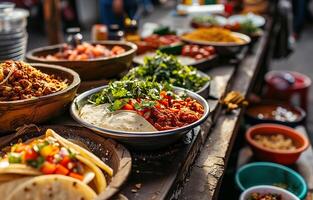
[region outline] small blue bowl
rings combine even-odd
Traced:
[[[285,166],[269,162],[256,162],[245,165],[239,169],[236,173],[235,180],[237,187],[242,191],[243,191],[253,186],[262,185],[269,185],[286,184],[287,188],[286,189],[296,195],[300,199],[304,199],[306,196],[308,188],[306,183],[302,176],[293,170]]]

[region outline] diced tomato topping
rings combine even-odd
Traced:
[[[49,156],[45,158],[45,160],[51,163],[55,162],[54,161],[54,156]]]
[[[130,104],[129,105],[128,103],[121,108],[124,110],[134,110],[134,107]]]
[[[46,161],[46,163],[45,161],[40,170],[40,171],[45,174],[53,174],[56,170],[56,165],[52,163]]]
[[[37,152],[36,152],[32,149],[27,149],[25,153],[25,157],[24,157],[26,161],[32,160],[36,160],[38,156]]]
[[[67,175],[70,171],[65,167],[63,165],[59,164],[57,164],[56,167],[55,174]]]
[[[65,167],[67,167],[68,164],[71,160],[69,156],[64,156],[62,160],[61,159],[60,164],[64,166]]]
[[[160,103],[157,102],[157,105],[156,103],[155,108],[160,109],[161,107]]]
[[[83,176],[79,174],[72,172],[68,175],[71,177],[82,181],[83,180]]]

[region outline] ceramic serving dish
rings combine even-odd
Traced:
[[[251,196],[253,193],[257,193],[262,195],[267,194],[275,194],[280,195],[282,199],[295,200],[299,200],[299,198],[292,193],[284,189],[278,187],[265,185],[261,185],[259,186],[255,186],[248,189],[243,192],[240,197],[239,200],[249,200]]]
[[[207,58],[199,59],[199,60],[185,56],[179,55],[175,55],[180,62],[184,65],[192,66],[196,68],[205,70],[209,69],[213,66],[214,66],[217,59],[217,55],[213,54],[215,55],[212,55]],[[141,54],[134,57],[133,62],[136,65],[140,65],[144,63],[145,56],[146,57],[152,57],[156,55],[156,53],[154,52],[146,52],[148,53]]]
[[[254,153],[257,158],[263,161],[269,161],[286,165],[290,165],[295,163],[303,151],[307,149],[309,145],[308,139],[294,129],[286,126],[274,124],[261,124],[250,127],[246,134],[246,139],[251,147]],[[263,146],[258,143],[253,139],[257,134],[263,135],[267,135],[269,136],[275,134],[280,134],[286,137],[291,139],[296,147],[296,150],[276,150],[268,148]]]
[[[302,108],[288,104],[284,103],[268,101],[264,101],[264,102],[257,103],[249,105],[245,113],[245,118],[248,123],[252,125],[263,123],[271,123],[280,124],[292,127],[299,125],[303,122],[306,117],[306,113]],[[272,117],[272,113],[276,112],[277,108],[281,108],[293,113],[296,117],[297,116],[295,120],[289,121],[285,120],[283,121]]]
[[[306,196],[308,190],[307,185],[305,181],[302,176],[293,170],[289,168],[282,165],[277,164],[268,162],[254,162],[243,166],[237,170],[235,177],[235,182],[238,188],[242,191],[244,191],[249,188],[254,186],[265,185],[276,186],[283,187],[295,195],[300,199],[304,199]]]
[[[118,45],[127,50],[126,52],[116,56],[112,57],[106,57],[86,60],[84,61],[76,61],[60,60],[54,61],[48,60],[41,57],[51,54],[57,53],[64,44],[44,47],[32,50],[26,54],[26,59],[28,62],[32,62],[52,64],[59,65],[64,67],[69,68],[77,72],[80,76],[83,81],[98,80],[100,79],[111,78],[117,75],[126,70],[130,67],[133,58],[138,47],[134,43],[120,41],[104,41],[100,42],[91,42],[91,44],[98,44],[103,45],[110,49],[114,46]]]
[[[195,127],[200,125],[206,120],[209,115],[209,106],[206,100],[199,95],[191,91],[182,89],[183,88],[174,87],[174,93],[182,92],[186,92],[186,95],[198,101],[202,105],[204,109],[204,113],[202,117],[197,121],[189,125],[174,129],[162,131],[152,132],[130,132],[108,129],[99,127],[91,124],[85,121],[80,118],[80,111],[81,107],[87,103],[89,97],[93,94],[98,92],[107,87],[108,86],[103,86],[88,91],[81,94],[73,101],[70,111],[72,116],[77,122],[90,129],[105,137],[111,138],[115,139],[136,149],[156,149],[164,147],[169,145],[180,139],[183,136]]]
[[[225,55],[223,56],[233,55],[238,53],[242,51],[241,50],[251,42],[251,38],[248,36],[244,34],[236,32],[232,32],[232,35],[235,37],[240,38],[243,42],[239,44],[237,43],[217,42],[203,41],[199,40],[195,40],[187,39],[182,36],[181,39],[182,41],[193,44],[204,45],[213,46],[216,50],[219,55]]]

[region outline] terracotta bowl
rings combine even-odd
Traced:
[[[46,59],[40,57],[46,56],[50,54],[53,54],[59,51],[63,44],[56,45],[52,46],[48,46],[32,50],[26,54],[26,60],[29,62],[52,64],[58,65],[69,68],[77,72],[80,76],[83,81],[98,80],[107,78],[111,78],[117,75],[126,70],[130,67],[133,58],[137,49],[136,45],[132,43],[119,41],[104,41],[100,42],[95,42],[90,44],[99,44],[104,45],[110,49],[117,44],[127,50],[125,53],[109,58],[102,58],[92,59],[84,61],[70,61],[66,60],[50,61]]]
[[[299,125],[304,122],[304,120],[306,117],[306,112],[302,109],[299,107],[290,105],[290,104],[280,102],[270,101],[262,101],[262,102],[249,105],[247,109],[245,114],[245,118],[249,124],[253,125],[263,123],[271,123],[284,125],[292,127],[295,127]],[[293,121],[280,121],[273,118],[264,117],[262,119],[258,117],[258,114],[267,114],[273,112],[277,107],[281,107],[297,115],[297,119]]]
[[[274,124],[259,124],[261,125],[256,125],[249,128],[246,134],[246,139],[251,147],[254,153],[257,158],[263,161],[269,161],[285,165],[290,165],[296,162],[299,157],[303,151],[307,149],[309,145],[308,139],[294,129],[286,126]],[[256,142],[253,138],[256,134],[266,135],[281,134],[287,137],[292,139],[296,148],[295,150],[275,150],[264,147]]]
[[[20,126],[25,124],[36,123],[40,123],[45,121],[51,118],[56,116],[61,113],[65,110],[67,105],[73,100],[76,94],[77,89],[80,83],[80,79],[78,74],[72,70],[62,67],[53,65],[39,64],[30,64],[35,68],[40,70],[45,73],[49,74],[53,74],[69,81],[69,84],[67,88],[58,92],[44,96],[33,99],[29,99],[13,101],[0,101],[0,133],[4,133],[8,132],[13,131]]]

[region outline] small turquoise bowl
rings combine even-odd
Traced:
[[[245,165],[239,169],[236,173],[235,180],[237,187],[242,191],[243,191],[253,186],[262,185],[275,185],[286,184],[287,188],[286,189],[296,195],[300,199],[305,199],[307,192],[307,185],[305,181],[300,174],[289,168],[275,163],[267,162],[256,162]]]

